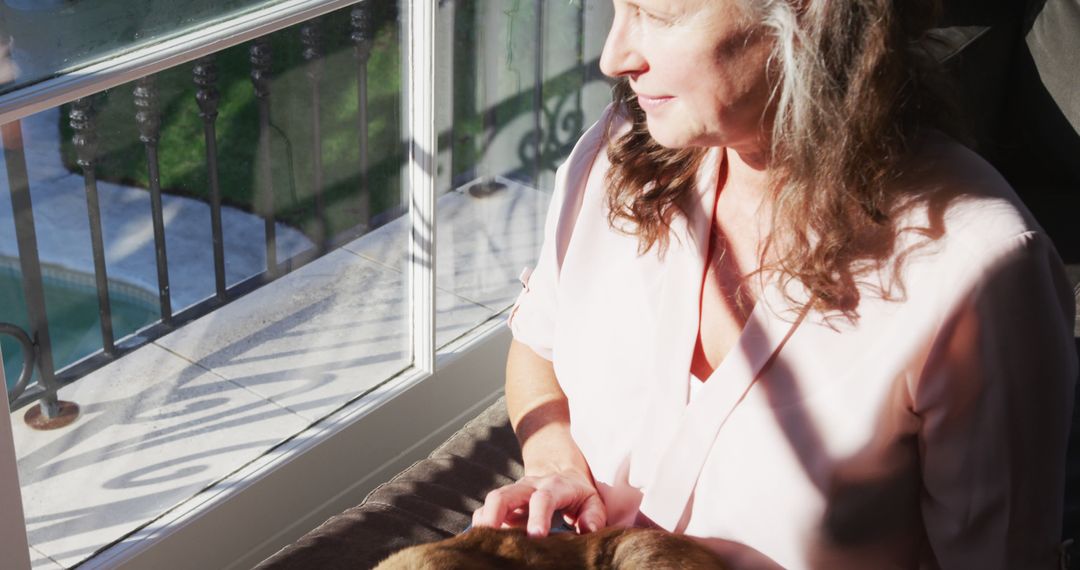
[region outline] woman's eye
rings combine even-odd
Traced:
[[[654,24],[665,25],[668,23],[667,19],[656,14],[647,11],[640,8],[638,8],[637,11],[639,17],[649,22]]]

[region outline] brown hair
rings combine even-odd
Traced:
[[[894,210],[899,198],[889,187],[900,174],[901,160],[908,155],[912,140],[924,125],[954,131],[948,119],[949,103],[940,95],[938,65],[917,44],[936,19],[939,9],[937,0],[852,0],[844,1],[742,0],[751,15],[775,37],[770,66],[775,70],[772,103],[777,111],[772,125],[770,179],[773,208],[772,231],[764,245],[759,271],[777,275],[784,284],[795,278],[817,298],[816,308],[856,317],[859,277],[883,268],[892,256],[896,234]],[[644,253],[655,245],[663,253],[672,217],[682,210],[680,204],[694,188],[695,176],[706,150],[701,148],[666,149],[649,136],[644,114],[627,82],[621,80],[614,90],[615,108],[631,122],[630,132],[611,142],[607,150],[612,167],[608,174],[609,221],[615,226],[618,220],[631,221]]]

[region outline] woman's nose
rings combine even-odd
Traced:
[[[647,69],[647,62],[638,49],[629,25],[627,25],[626,19],[616,15],[614,22],[606,40],[600,59],[600,69],[606,75],[613,78],[625,76],[635,78]]]

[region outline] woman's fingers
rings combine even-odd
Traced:
[[[502,524],[502,528],[521,528],[525,527],[527,520],[527,508],[518,508],[508,512]]]
[[[484,513],[485,509],[485,506],[481,506],[481,507],[475,510],[472,516],[471,527],[489,526],[482,523],[487,520]]]
[[[539,489],[531,494],[529,501],[527,531],[530,536],[545,536],[549,533],[551,521],[556,507],[556,503],[555,499],[549,491],[543,489]]]
[[[593,494],[585,499],[577,513],[576,520],[576,524],[579,532],[586,533],[598,531],[606,526],[606,509],[599,495]]]
[[[524,521],[528,533],[533,536],[545,536],[550,532],[552,516],[556,511],[561,510],[574,520],[579,532],[593,532],[606,526],[606,510],[599,496],[591,485],[583,484],[576,479],[557,475],[537,478],[527,477],[516,483],[495,490],[488,494],[483,505],[473,513],[473,526],[483,527],[518,526]]]
[[[584,524],[587,532],[603,528],[606,518],[606,511],[602,501],[593,488],[580,485],[571,479],[561,478],[552,478],[544,481],[537,485],[537,491],[530,497],[527,529],[529,534],[535,536],[545,536],[550,532],[553,516],[556,511],[564,511],[564,519],[569,518],[577,523]]]
[[[487,495],[483,506],[474,513],[473,526],[500,527],[507,519],[509,514],[515,509],[527,506],[535,489],[527,483],[520,482],[493,490]]]

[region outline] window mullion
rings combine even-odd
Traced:
[[[411,229],[409,273],[411,328],[414,366],[429,373],[434,372],[435,356],[435,234],[435,159],[437,154],[434,110],[435,92],[434,57],[435,31],[434,27],[436,3],[431,0],[408,0],[405,18],[404,73],[406,79],[404,92],[406,115],[405,135],[408,158],[407,164],[408,211]]]
[[[13,435],[4,370],[2,364],[2,353],[0,353],[0,393],[3,397],[3,405],[0,405],[0,547],[0,568],[30,568],[29,548],[27,539],[25,522]]]

